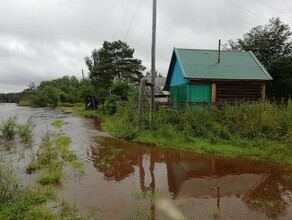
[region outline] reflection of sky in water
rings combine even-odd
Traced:
[[[72,142],[71,147],[85,164],[85,173],[82,177],[69,173],[63,183],[63,188],[60,195],[78,206],[81,213],[89,213],[93,210],[102,209],[103,219],[120,219],[133,217],[133,210],[141,209],[146,211],[157,219],[165,219],[165,215],[154,207],[154,203],[149,200],[139,201],[132,195],[141,192],[156,192],[160,198],[167,198],[189,219],[212,219],[214,213],[219,206],[220,216],[224,219],[264,219],[268,218],[292,219],[292,183],[286,181],[283,175],[292,175],[291,168],[279,167],[268,163],[201,155],[186,152],[150,147],[107,137],[97,145],[92,140],[92,136],[104,135],[104,133],[94,129],[95,124],[93,120],[74,117],[65,114],[58,110],[21,107],[10,105],[0,105],[0,121],[4,120],[10,116],[17,116],[18,122],[24,123],[31,116],[35,126],[34,133],[34,143],[31,149],[20,146],[11,147],[11,150],[2,150],[2,156],[11,159],[19,177],[24,182],[30,181],[33,176],[24,175],[24,166],[30,162],[31,152],[37,150],[44,131],[49,130],[70,136]],[[51,122],[57,119],[63,120],[64,124],[60,129],[50,126]]]

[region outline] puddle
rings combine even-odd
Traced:
[[[24,122],[31,116],[35,125],[33,147],[24,149],[19,146],[16,152],[2,149],[1,153],[13,160],[19,177],[24,182],[28,183],[33,178],[24,173],[24,167],[30,160],[29,156],[32,150],[37,150],[43,131],[47,130],[61,131],[50,125],[53,120],[60,119],[64,121],[64,125],[60,130],[66,135],[70,136],[72,142],[71,146],[85,165],[85,175],[75,177],[74,172],[68,173],[67,178],[62,183],[63,187],[60,191],[60,196],[76,205],[81,214],[89,214],[98,219],[167,219],[173,210],[188,219],[292,219],[292,167],[279,166],[273,163],[195,154],[187,152],[157,148],[129,142],[110,137],[99,131],[100,123],[99,119],[83,119],[70,116],[53,109],[36,109],[12,105],[0,105],[0,120],[16,115],[19,122]],[[92,136],[104,136],[98,143],[93,142]]]

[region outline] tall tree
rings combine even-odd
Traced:
[[[233,50],[252,51],[262,63],[268,71],[272,76],[274,80],[268,85],[267,93],[270,99],[276,98],[277,99],[286,98],[292,97],[292,84],[290,87],[288,82],[291,82],[292,78],[292,72],[290,68],[292,64],[292,44],[291,37],[292,33],[288,24],[283,24],[279,18],[272,18],[268,24],[255,27],[245,34],[244,34],[242,39],[238,39],[235,41],[229,39],[227,46]],[[285,88],[285,91],[281,90],[281,88]]]
[[[134,82],[139,81],[142,77],[142,72],[146,68],[142,65],[142,61],[133,57],[135,49],[130,48],[128,44],[119,40],[111,42],[105,41],[101,49],[92,51],[91,57],[85,57],[85,62],[88,67],[90,74],[89,73],[90,78],[97,87],[106,90],[109,88],[113,80],[116,79],[129,80],[127,81]]]

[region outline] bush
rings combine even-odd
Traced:
[[[32,136],[33,128],[32,119],[30,118],[28,119],[26,124],[18,124],[17,127],[17,132],[19,135],[22,141],[23,142],[27,144],[30,144],[32,141]]]
[[[6,141],[11,140],[15,137],[16,133],[16,125],[17,127],[16,117],[11,117],[13,116],[9,117],[5,122],[4,121],[1,127],[0,128],[1,134],[1,138],[2,138]]]
[[[17,181],[14,175],[14,173],[11,167],[4,166],[2,162],[0,162],[0,203],[8,201],[11,201],[16,195],[17,190],[18,186]]]

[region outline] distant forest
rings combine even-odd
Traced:
[[[10,93],[4,94],[6,93],[0,93],[0,103],[17,103],[19,102],[21,97],[23,93],[24,92],[20,92],[18,93]]]

